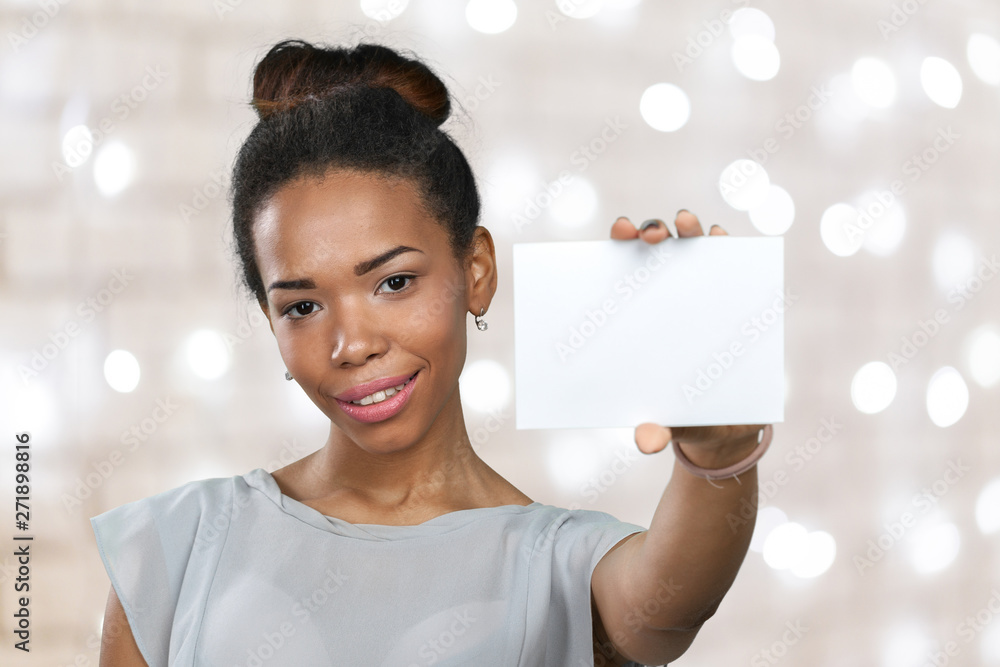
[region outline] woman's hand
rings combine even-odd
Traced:
[[[746,457],[757,445],[758,433],[764,425],[720,425],[689,427],[666,427],[647,422],[639,425],[635,431],[635,440],[641,452],[651,454],[661,451],[673,440],[684,445],[683,452],[696,465],[710,469],[726,467]],[[640,239],[650,244],[659,243],[672,235],[664,221],[657,219],[647,220],[637,229],[627,217],[619,217],[611,227],[611,238],[619,240]],[[705,235],[698,217],[685,209],[680,209],[674,221],[679,238]],[[728,235],[719,225],[714,224],[710,227],[708,235]]]

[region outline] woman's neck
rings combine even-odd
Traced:
[[[390,451],[374,451],[351,440],[344,431],[331,423],[330,435],[324,447],[292,464],[272,473],[283,493],[324,513],[355,523],[370,523],[390,525],[414,525],[451,511],[508,504],[528,505],[531,500],[485,463],[472,448],[465,426],[458,391],[455,391],[431,427],[419,440],[403,448]]]

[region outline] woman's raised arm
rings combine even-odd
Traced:
[[[607,553],[597,565],[592,578],[596,627],[621,655],[643,664],[658,665],[671,662],[684,653],[705,620],[712,616],[733,582],[747,552],[756,519],[757,472],[755,466],[735,477],[709,481],[692,473],[677,460],[648,530],[628,537]],[[696,467],[722,469],[746,458],[757,446],[757,435],[763,425],[744,425],[665,428],[655,424],[643,424],[636,428],[635,438],[640,450],[648,454],[663,450],[672,439],[683,445],[683,452]],[[618,218],[612,229],[612,239],[639,239],[656,244],[671,235],[662,220],[638,231],[627,218]],[[675,220],[680,237],[704,235],[697,217],[683,209]],[[713,225],[709,235],[726,235],[720,226]]]

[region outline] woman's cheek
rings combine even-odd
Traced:
[[[405,318],[405,326],[399,326],[403,323],[397,322],[397,326],[402,334],[409,340],[419,340],[438,339],[442,336],[450,336],[449,332],[455,328],[455,312],[457,305],[457,299],[447,299],[430,291],[423,298],[413,300],[405,313],[401,313]]]

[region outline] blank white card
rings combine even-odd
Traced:
[[[784,391],[783,340],[784,313],[797,299],[783,288],[783,238],[704,236],[667,240],[651,245],[637,239],[513,244],[516,422],[517,429],[634,427],[646,421],[671,426],[774,423],[783,421]]]

